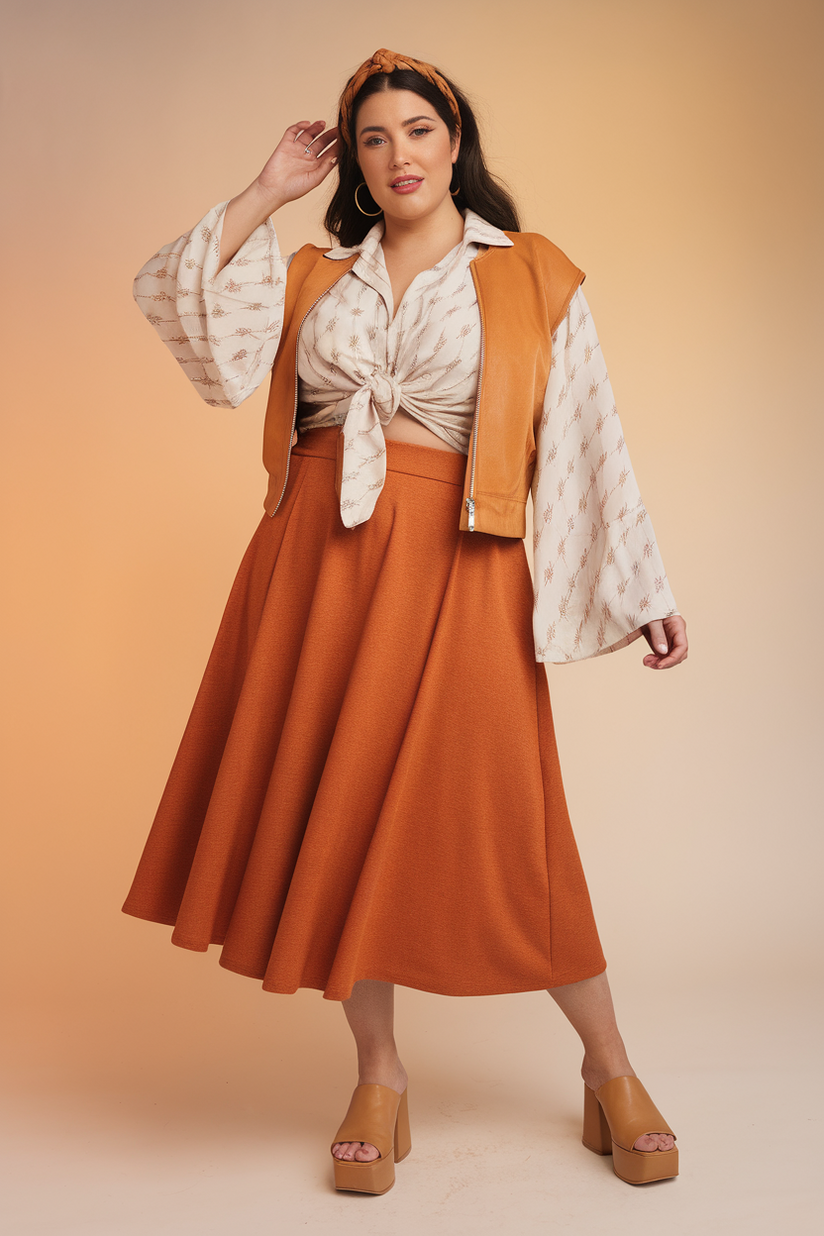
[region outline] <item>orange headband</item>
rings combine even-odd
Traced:
[[[340,120],[339,124],[341,136],[348,146],[352,146],[351,124],[353,103],[356,96],[367,79],[377,73],[391,73],[397,68],[414,70],[438,88],[448,101],[459,130],[461,126],[460,112],[455,96],[444,78],[435,68],[427,63],[397,54],[383,47],[360,66],[345,89],[340,101]]]

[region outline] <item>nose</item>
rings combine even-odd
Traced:
[[[393,167],[400,167],[410,164],[410,159],[405,147],[405,139],[402,139],[395,143],[390,164]]]

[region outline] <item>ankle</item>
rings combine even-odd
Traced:
[[[358,1060],[358,1085],[374,1083],[385,1085],[400,1092],[407,1086],[408,1078],[396,1051],[385,1053],[373,1053],[367,1056],[361,1055]]]
[[[635,1072],[630,1063],[622,1043],[620,1048],[607,1049],[596,1052],[589,1051],[585,1053],[581,1069],[581,1075],[586,1085],[591,1089],[596,1090],[610,1080],[617,1077],[628,1076],[632,1077],[636,1076]]]

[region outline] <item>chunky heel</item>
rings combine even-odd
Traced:
[[[585,1085],[583,1143],[589,1149],[601,1155],[612,1154],[614,1173],[627,1183],[642,1184],[674,1177],[679,1174],[678,1150],[644,1152],[633,1149],[635,1141],[645,1133],[674,1134],[663,1118],[640,1081],[635,1077],[620,1077],[613,1079],[594,1091]]]
[[[584,1096],[584,1110],[582,1143],[589,1149],[595,1153],[604,1156],[612,1154],[612,1139],[610,1129],[603,1111],[594,1091],[585,1085]]]
[[[359,1142],[372,1144],[379,1150],[380,1158],[369,1162],[345,1161],[333,1157],[335,1188],[342,1190],[381,1194],[389,1190],[395,1182],[395,1163],[406,1157],[412,1148],[408,1111],[407,1090],[400,1094],[390,1088],[375,1083],[356,1086],[346,1115],[333,1140],[332,1146],[339,1142]]]
[[[407,1091],[405,1090],[401,1096],[396,1119],[394,1135],[394,1158],[396,1164],[404,1159],[411,1151],[411,1136],[408,1110]]]

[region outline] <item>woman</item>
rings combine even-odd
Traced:
[[[305,121],[291,125],[253,184],[145,264],[134,285],[138,303],[209,404],[235,407],[272,371],[263,441],[270,481],[265,514],[241,565],[201,688],[124,910],[172,926],[174,943],[200,951],[221,942],[221,963],[281,993],[310,985],[342,1003],[357,1046],[359,1082],[332,1146],[336,1187],[380,1194],[394,1183],[394,1163],[410,1151],[406,1079],[393,1034],[393,983],[456,996],[547,989],[583,1039],[584,1144],[613,1158],[615,1173],[633,1184],[677,1175],[675,1139],[633,1072],[615,1021],[603,957],[564,801],[543,663],[599,655],[644,635],[652,650],[643,664],[662,670],[684,661],[688,644],[631,470],[577,268],[545,238],[521,233],[512,200],[485,168],[472,109],[458,89],[433,66],[382,49],[362,65],[343,90],[336,129]],[[325,220],[338,248],[306,246],[284,263],[269,216],[322,183],[336,165],[339,180]],[[535,511],[535,594],[522,541],[529,488]]]

